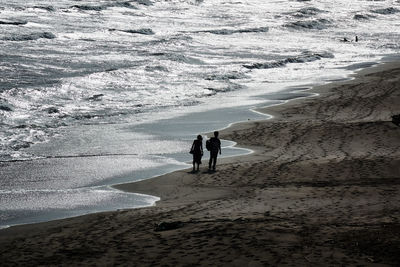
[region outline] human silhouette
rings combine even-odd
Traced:
[[[221,154],[221,143],[219,139],[218,138],[219,132],[217,131],[214,132],[214,137],[210,138],[208,141],[209,143],[208,148],[209,146],[210,155],[209,166],[209,170],[211,170],[211,167],[215,172],[218,153]]]
[[[194,140],[191,148],[190,153],[193,154],[193,172],[195,172],[196,170],[195,166],[197,163],[197,171],[200,171],[199,170],[199,166],[201,163],[201,159],[203,155],[203,150],[202,139],[203,139],[201,135],[199,135],[198,134],[197,139]]]

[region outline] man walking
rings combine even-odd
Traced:
[[[214,132],[214,137],[210,138],[207,142],[209,142],[207,148],[209,148],[210,154],[209,166],[209,170],[211,170],[211,167],[215,172],[218,153],[221,154],[221,143],[219,139],[218,138],[219,132],[217,131]]]

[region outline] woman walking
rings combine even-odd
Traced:
[[[191,148],[190,153],[193,154],[193,172],[195,172],[196,171],[195,164],[197,164],[197,171],[199,171],[199,166],[201,163],[201,159],[203,155],[203,149],[202,140],[202,136],[198,134],[197,139],[194,140]]]

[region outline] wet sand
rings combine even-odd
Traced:
[[[37,224],[13,227],[0,231],[0,262],[5,265],[127,265],[150,266],[158,265],[251,266],[285,265],[294,266],[366,266],[399,266],[400,260],[400,128],[391,122],[391,115],[400,114],[400,63],[390,63],[364,70],[352,81],[331,84],[313,89],[320,96],[295,100],[286,104],[259,110],[275,116],[272,120],[236,124],[221,132],[221,138],[233,140],[240,146],[255,150],[253,154],[239,158],[220,159],[216,172],[207,172],[205,163],[199,173],[193,174],[188,170],[179,171],[149,180],[116,186],[123,190],[160,196],[161,200],[155,207],[102,213]]]

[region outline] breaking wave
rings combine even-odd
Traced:
[[[132,1],[138,4],[148,6],[152,6],[153,4],[154,3],[148,0],[134,0]]]
[[[123,32],[135,34],[151,35],[155,34],[153,30],[149,28],[142,28],[144,29],[130,30],[122,30]]]
[[[183,43],[189,41],[191,41],[193,38],[191,36],[187,35],[178,34],[176,35],[171,36],[173,37],[166,38],[162,38],[155,40],[148,41],[143,43],[145,45],[150,45],[167,44],[171,44],[171,45]]]
[[[369,20],[370,18],[374,18],[375,16],[370,15],[366,14],[355,14],[353,18],[356,20]]]
[[[82,5],[74,5],[70,7],[73,8],[80,10],[87,11],[101,11],[107,8],[108,6],[109,5],[99,6]]]
[[[264,69],[275,68],[284,67],[286,64],[291,63],[301,63],[310,62],[322,59],[323,58],[334,58],[333,54],[328,52],[316,53],[309,52],[305,52],[300,55],[301,56],[291,57],[287,58],[287,59],[270,62],[264,63],[257,63],[249,65],[244,65],[242,66],[248,69]]]
[[[311,7],[306,7],[308,8],[303,8],[294,13],[293,16],[298,17],[307,17],[317,15],[317,14],[326,12],[326,11],[318,9],[319,8]]]
[[[229,83],[228,85],[223,87],[219,88],[210,87],[206,88],[209,92],[206,96],[211,96],[216,94],[219,93],[229,92],[238,90],[243,89],[243,86],[235,83]]]
[[[109,31],[114,32],[112,31],[117,31],[133,34],[151,35],[153,35],[155,34],[153,30],[149,28],[141,28],[143,29],[139,29],[123,30],[113,29],[109,29]]]
[[[113,7],[122,7],[126,8],[137,9],[136,6],[132,5],[129,1],[124,1],[126,2],[117,2],[101,5],[74,5],[70,7],[76,9],[83,11],[102,11],[108,8]],[[136,2],[139,4],[148,5],[148,1],[144,1],[141,3],[142,1],[133,1]]]
[[[13,110],[10,104],[5,100],[0,98],[0,111],[4,111],[9,112]]]
[[[211,30],[199,31],[197,32],[202,32],[215,34],[224,35],[229,35],[237,33],[253,33],[264,32],[268,32],[270,28],[266,27],[257,27],[259,28],[254,28],[236,29],[237,30],[229,29],[223,29]]]
[[[164,53],[160,52],[162,53],[153,53],[149,55],[154,56],[159,56],[165,58],[165,59],[177,62],[189,64],[195,64],[200,65],[204,64],[204,62],[198,59],[190,57],[188,57],[182,54],[172,53]]]
[[[331,23],[329,20],[325,19],[315,19],[317,20],[300,21],[294,22],[284,25],[285,27],[292,28],[298,30],[312,29],[317,30],[321,30],[325,29],[329,27]]]
[[[114,7],[122,7],[126,8],[137,9],[137,7],[131,4],[131,3],[127,1],[125,2],[117,2],[111,5]]]
[[[10,41],[24,41],[35,40],[44,38],[45,39],[53,39],[57,37],[52,33],[50,32],[38,32],[40,33],[35,33],[18,35],[14,35],[3,38],[3,40]]]
[[[49,12],[54,12],[57,10],[52,6],[34,6],[33,8],[37,9],[41,9]]]
[[[204,79],[213,81],[215,80],[220,81],[224,81],[231,80],[248,78],[249,76],[243,73],[239,72],[232,72],[234,73],[220,74],[213,74],[209,75]]]
[[[145,70],[149,72],[154,72],[158,71],[167,72],[168,70],[168,69],[162,66],[147,66],[146,65]]]
[[[396,8],[390,7],[389,8],[379,9],[371,10],[371,12],[384,15],[394,14],[400,12],[400,10]]]
[[[18,26],[19,25],[23,25],[27,24],[27,21],[8,21],[0,20],[0,25],[14,25]]]

